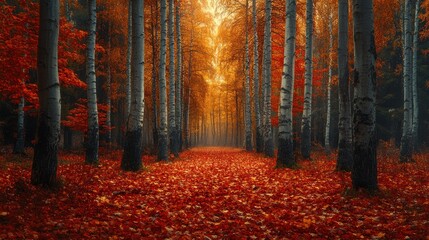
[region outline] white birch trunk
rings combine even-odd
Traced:
[[[257,24],[257,7],[256,0],[252,0],[252,7],[253,29],[253,52],[254,56],[253,63],[253,90],[255,118],[256,126],[256,151],[260,153],[263,151],[263,136],[261,123],[260,102],[260,98],[259,75],[259,54]]]
[[[338,65],[339,87],[339,145],[336,170],[341,171],[351,171],[353,162],[352,155],[352,140],[351,117],[350,92],[349,81],[348,47],[348,14],[349,16],[348,0],[339,0],[338,7],[338,14],[339,18],[338,22]]]
[[[89,19],[88,26],[87,49],[87,57],[86,70],[87,88],[88,110],[88,127],[86,139],[86,157],[85,162],[91,164],[98,164],[99,130],[97,100],[96,78],[95,65],[95,56],[96,34],[96,23],[97,25],[96,16],[96,0],[88,0],[88,9]]]
[[[125,140],[124,151],[121,164],[121,168],[126,171],[139,171],[142,167],[142,162],[141,160],[142,150],[144,111],[144,39],[144,0],[132,0],[132,46],[131,75],[132,80],[131,85],[132,90],[131,95],[131,109],[127,125],[127,130]]]
[[[304,106],[302,119],[301,132],[301,152],[302,156],[306,159],[310,159],[311,149],[311,127],[312,97],[313,65],[313,14],[313,0],[307,0],[306,5],[306,36],[305,59],[305,74],[304,97]],[[332,31],[331,33],[331,39],[332,37]]]
[[[167,50],[166,52],[167,29],[167,7],[166,0],[161,0],[161,35],[160,58],[159,80],[159,84],[160,92],[159,90],[160,97],[160,121],[158,149],[158,160],[168,161],[169,150],[168,141],[168,120],[167,99],[166,76],[166,58]]]
[[[59,26],[59,0],[40,0],[40,16],[39,20],[40,26],[39,30],[37,58],[38,86],[38,93],[40,106],[37,130],[37,135],[31,174],[31,180],[32,184],[37,185],[54,186],[57,182],[56,176],[58,161],[58,147],[60,139],[61,103],[61,98],[58,71],[58,48]]]
[[[375,100],[376,102],[376,73],[375,69],[376,52],[374,34],[374,25],[373,0],[353,0],[354,43],[355,48],[354,59],[355,64],[354,81],[354,103],[353,126],[354,127],[353,136],[354,143],[353,156],[354,161],[352,173],[352,180],[353,188],[357,189],[361,188],[373,191],[378,189],[377,176],[376,141],[375,129],[376,117]]]
[[[327,95],[327,112],[326,116],[325,137],[324,141],[325,145],[325,152],[329,155],[331,151],[330,142],[331,119],[332,99],[332,71],[333,59],[332,55],[333,47],[333,32],[332,27],[333,29],[332,23],[333,19],[332,14],[330,14],[329,19],[329,50],[328,48],[329,54],[328,74]]]
[[[278,150],[277,167],[286,167],[293,168],[296,164],[293,151],[293,115],[292,111],[293,105],[294,77],[295,55],[296,33],[296,0],[286,0],[286,20],[285,35],[283,69],[280,94],[279,119]]]
[[[263,60],[263,72],[264,94],[263,101],[264,99],[263,114],[263,120],[264,142],[264,152],[267,157],[274,157],[274,146],[272,133],[271,114],[271,57],[272,53],[271,32],[272,6],[272,0],[265,0],[265,24],[264,37]]]
[[[403,87],[404,93],[404,112],[402,133],[400,155],[400,162],[408,162],[412,160],[412,118],[413,114],[412,107],[412,92],[411,94],[412,86],[412,45],[411,12],[411,0],[405,0],[404,19],[404,31],[405,35],[404,44],[404,64],[403,73],[404,83]]]
[[[418,132],[419,118],[419,110],[418,91],[418,87],[417,89],[418,83],[417,73],[418,67],[418,53],[419,45],[418,47],[419,37],[419,18],[420,0],[416,0],[415,7],[414,24],[413,41],[413,45],[412,47],[413,51],[412,82],[412,91],[413,107],[412,126],[412,130],[413,148],[418,150],[419,140]]]
[[[246,151],[252,151],[253,147],[252,146],[252,129],[251,131],[252,125],[251,119],[250,86],[250,59],[249,55],[248,24],[248,4],[249,0],[246,0],[246,4],[245,35],[245,113],[245,143]]]
[[[175,67],[175,54],[174,21],[175,11],[174,4],[174,0],[169,0],[168,21],[168,30],[169,52],[169,95],[168,118],[170,142],[170,151],[175,155],[173,156],[178,157],[178,143],[176,123],[176,115],[175,111],[176,107],[175,105],[176,101],[175,96],[176,98],[176,83],[175,76],[176,78]]]

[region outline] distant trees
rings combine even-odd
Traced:
[[[37,136],[34,154],[31,176],[31,182],[35,185],[55,186],[56,182],[56,176],[58,161],[58,148],[60,137],[61,105],[61,100],[60,87],[58,73],[58,48],[59,26],[60,17],[59,16],[59,0],[40,0],[40,24],[38,44],[37,66],[38,74],[38,93],[40,105],[39,112],[39,118],[37,126]]]
[[[121,169],[129,171],[137,171],[141,169],[142,165],[141,157],[142,151],[142,141],[144,109],[144,42],[145,38],[144,29],[144,0],[132,0],[132,49],[131,72],[131,109],[128,118],[124,149],[121,165]]]

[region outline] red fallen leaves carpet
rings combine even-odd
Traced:
[[[379,157],[379,183],[382,193],[371,197],[364,194],[345,194],[345,190],[351,186],[349,173],[334,172],[335,156],[328,157],[315,153],[313,162],[300,162],[301,168],[297,170],[274,169],[275,160],[238,150],[221,148],[201,148],[185,152],[172,163],[155,163],[152,157],[143,158],[148,170],[137,173],[127,173],[119,170],[120,152],[102,157],[100,167],[85,166],[81,155],[61,154],[59,172],[64,184],[56,193],[29,185],[30,167],[8,161],[0,155],[0,239],[140,239],[144,238],[201,239],[276,239],[306,239],[311,238],[326,239],[429,239],[429,154],[416,156],[417,163],[397,164],[397,157]]]

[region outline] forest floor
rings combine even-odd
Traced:
[[[348,190],[351,185],[350,174],[335,172],[335,155],[326,156],[322,153],[313,153],[314,161],[299,161],[300,166],[297,170],[275,169],[275,160],[237,149],[219,148],[197,148],[182,153],[181,158],[169,163],[154,162],[154,157],[144,156],[145,171],[135,173],[120,171],[120,151],[102,155],[100,165],[96,167],[83,164],[82,153],[61,153],[58,174],[63,185],[54,191],[32,186],[29,182],[30,176],[31,158],[14,157],[6,154],[0,155],[0,239],[139,239],[143,238],[200,239],[277,239],[310,239],[429,239],[429,154],[416,155],[416,163],[399,164],[396,152],[379,155],[379,180],[380,192],[371,196],[365,193],[354,193]]]

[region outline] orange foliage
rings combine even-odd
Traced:
[[[100,157],[100,167],[86,166],[82,155],[60,154],[59,174],[63,180],[63,186],[56,192],[40,189],[29,184],[30,170],[0,158],[0,166],[7,165],[0,169],[0,193],[3,200],[0,206],[0,239],[100,239],[115,238],[134,239],[202,239],[206,238],[229,239],[251,238],[256,239],[410,239],[425,239],[428,233],[429,205],[427,194],[429,187],[429,154],[416,155],[416,164],[397,164],[397,154],[387,156],[379,155],[379,184],[382,192],[374,196],[344,192],[351,186],[349,173],[335,172],[335,156],[327,157],[322,153],[314,153],[314,161],[300,162],[301,168],[295,170],[274,168],[276,160],[234,149],[206,148],[184,152],[180,160],[169,164],[155,163],[154,158],[145,156],[143,160],[149,171],[137,173],[120,172],[121,151]]]

